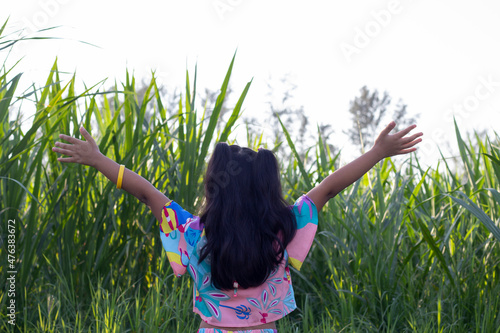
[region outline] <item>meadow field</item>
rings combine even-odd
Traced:
[[[169,107],[153,75],[143,96],[136,93],[138,84],[132,75],[105,92],[100,85],[77,91],[75,77],[62,80],[56,61],[45,82],[35,84],[30,91],[20,92],[17,87],[22,74],[4,64],[0,73],[0,278],[4,283],[0,296],[0,331],[10,332],[195,332],[201,320],[192,312],[192,287],[188,277],[175,278],[161,246],[158,223],[147,207],[90,167],[59,163],[51,150],[60,133],[78,136],[77,129],[82,125],[90,129],[103,153],[149,180],[169,197],[194,213],[200,207],[203,190],[202,178],[206,162],[215,143],[219,141],[235,142],[234,127],[240,124],[244,100],[252,82],[247,84],[228,117],[220,118],[233,68],[233,58],[214,105],[197,108],[196,73],[186,73],[185,89],[177,105]],[[278,332],[500,332],[500,135],[463,137],[457,127],[455,141],[461,154],[456,164],[443,157],[431,168],[423,168],[414,154],[400,164],[387,159],[328,203],[320,214],[318,232],[311,251],[300,272],[292,271],[298,309],[278,323]],[[286,140],[281,144],[292,153],[292,159],[281,160],[283,191],[291,203],[334,170],[340,155],[333,155],[320,135],[304,156],[295,150],[294,140],[283,126]],[[22,130],[19,111],[27,104],[37,107],[29,130]],[[255,149],[263,145],[274,148],[259,135],[248,131],[247,141],[238,143]],[[0,53],[6,55],[9,39],[0,39]]]

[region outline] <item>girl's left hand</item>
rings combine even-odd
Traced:
[[[394,121],[393,121],[387,125],[387,126],[380,134],[376,140],[374,146],[371,148],[378,152],[382,158],[414,152],[416,150],[415,145],[423,140],[419,137],[424,134],[421,132],[412,135],[408,135],[417,125],[413,125],[408,127],[392,135],[388,134],[395,128],[396,125]]]
[[[56,147],[52,147],[52,151],[66,155],[71,157],[60,157],[56,160],[66,163],[77,163],[94,167],[95,164],[101,154],[95,141],[85,129],[82,125],[80,128],[80,132],[87,141],[83,141],[67,135],[61,134],[58,136],[62,139],[72,144],[68,144],[60,142],[55,142]]]

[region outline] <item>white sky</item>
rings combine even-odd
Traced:
[[[17,70],[24,72],[23,85],[34,82],[42,86],[57,55],[60,71],[77,74],[77,80],[90,86],[105,78],[123,80],[126,67],[138,77],[149,78],[151,70],[156,70],[158,78],[168,87],[184,87],[186,67],[194,75],[194,65],[198,63],[198,89],[219,89],[233,53],[238,49],[231,84],[237,97],[249,79],[254,79],[244,106],[246,115],[255,115],[267,108],[267,84],[270,76],[276,80],[288,73],[297,86],[293,104],[303,105],[314,131],[316,122],[331,123],[335,129],[334,144],[349,149],[342,131],[350,127],[349,104],[363,85],[390,93],[395,103],[401,98],[406,103],[410,114],[421,113],[417,128],[425,133],[425,144],[421,145],[419,155],[431,165],[435,165],[438,154],[437,145],[446,149],[446,140],[456,146],[452,118],[453,113],[463,132],[484,129],[500,132],[500,2],[492,0],[458,1],[401,0],[371,1],[343,1],[183,0],[104,1],[50,0],[10,0],[2,4],[1,23],[10,15],[9,32],[24,28],[27,33],[54,26],[63,26],[48,33],[64,39],[56,41],[33,41],[17,44],[9,58],[11,62],[25,56]],[[100,48],[77,42],[79,40],[94,44]]]

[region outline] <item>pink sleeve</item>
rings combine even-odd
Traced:
[[[287,245],[287,250],[289,257],[289,263],[299,271],[310,249],[316,233],[318,222],[318,217],[317,208],[310,198],[303,194],[295,203],[292,207],[292,210],[296,218],[297,224],[297,231],[295,236],[291,242]]]
[[[202,233],[203,229],[200,225],[199,217],[193,215],[185,210],[179,205],[172,200],[163,207],[160,226],[160,235],[164,249],[167,253],[168,258],[175,275],[179,277],[185,273],[187,265],[199,239]]]

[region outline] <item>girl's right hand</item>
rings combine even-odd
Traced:
[[[393,130],[396,125],[394,121],[390,122],[386,128],[381,132],[376,140],[372,150],[377,151],[381,158],[410,153],[416,150],[416,148],[411,148],[423,140],[419,137],[424,134],[421,132],[408,136],[406,135],[417,126],[416,125],[412,125],[392,135],[389,134],[391,130]]]
[[[80,128],[80,132],[87,141],[83,141],[67,135],[61,134],[58,136],[62,139],[72,144],[68,144],[60,142],[55,142],[56,147],[51,148],[55,152],[60,153],[71,157],[60,157],[56,160],[66,163],[77,163],[94,167],[98,159],[101,154],[96,143],[89,133],[88,133],[83,126]]]

